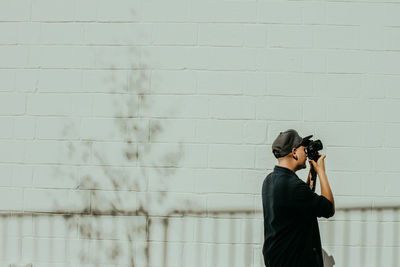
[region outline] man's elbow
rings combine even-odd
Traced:
[[[323,217],[328,218],[333,217],[335,213],[335,207],[331,202],[330,204],[332,205],[327,206],[325,210],[325,215],[324,213]]]
[[[326,218],[333,217],[335,213],[335,208],[334,204],[330,203],[332,204],[332,206],[330,210],[329,216]]]

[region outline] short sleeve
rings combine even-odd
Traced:
[[[306,216],[323,217],[327,218],[332,217],[334,213],[333,209],[333,205],[328,199],[321,195],[317,194],[310,189],[306,183],[296,185],[294,192],[294,206],[297,211],[302,214]]]

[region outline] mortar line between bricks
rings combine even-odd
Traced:
[[[190,71],[218,72],[237,72],[260,73],[276,73],[299,74],[322,74],[320,75],[326,74],[331,75],[329,74],[336,75],[338,74],[343,75],[358,75],[373,74],[368,72],[327,72],[295,71],[287,72],[275,71],[271,71],[255,69],[203,69],[189,68],[167,69],[158,68],[151,70],[160,71],[183,71],[181,70]],[[121,71],[128,70],[132,71],[147,70],[149,69],[139,68],[134,69],[130,68],[75,68],[71,67],[71,68],[48,67],[42,68],[44,67],[26,68],[8,68],[2,67],[0,70],[71,70],[94,71]],[[391,76],[400,76],[400,73],[374,73],[374,75]],[[380,97],[381,99],[385,99],[384,97]]]
[[[238,72],[255,73],[253,72],[262,73],[272,73],[305,74],[339,74],[352,75],[356,74],[358,75],[373,74],[368,72],[342,72],[323,72],[317,71],[313,72],[309,71],[285,71],[277,70],[243,69],[213,69],[191,68],[154,68],[132,68],[128,67],[124,68],[120,68],[110,67],[106,68],[102,67],[88,67],[84,68],[72,67],[47,67],[40,66],[36,67],[0,67],[0,70],[67,70],[100,71],[137,71],[141,70],[142,71],[150,70],[155,71],[180,71],[184,70],[189,71],[215,72]],[[372,73],[377,75],[400,76],[400,72],[398,73]]]
[[[196,119],[200,120],[202,118],[196,117],[168,117],[146,117],[152,119],[161,119],[159,120],[168,119],[180,119],[191,120]],[[44,115],[36,114],[25,114],[32,117],[39,117],[55,118],[69,118],[69,115],[54,115],[54,116],[43,114]],[[346,121],[330,120],[328,121],[313,121],[320,123],[349,123],[347,124],[356,123],[360,123],[360,121]],[[248,119],[253,119],[251,118],[212,118],[216,120],[221,120],[240,121]],[[296,123],[300,121],[286,120],[282,119],[280,120],[268,120],[269,122],[288,123]],[[105,118],[103,119],[109,118],[126,119],[129,117],[115,117],[109,116],[111,117],[90,117],[93,118]],[[375,146],[365,147],[368,148],[400,148],[398,147],[391,147]],[[17,117],[16,115],[10,114],[6,114],[4,115],[0,115],[0,117],[8,117],[12,116]],[[400,122],[395,122],[389,121],[384,123],[389,123],[395,125],[400,124]],[[26,138],[22,138],[18,140],[33,140]],[[68,138],[64,139],[54,139],[57,140],[71,140]],[[377,123],[381,121],[373,121],[370,123]],[[24,116],[24,113],[17,116],[20,117]],[[362,147],[360,146],[348,146],[351,147]],[[89,141],[89,139],[84,139],[85,141]],[[256,119],[261,121],[264,119]],[[310,120],[306,122],[311,122]],[[134,119],[136,118],[131,118]],[[77,140],[79,139],[74,139]]]
[[[271,25],[294,26],[348,26],[352,27],[357,26],[370,26],[363,24],[351,24],[321,23],[295,23],[273,22],[258,22],[236,21],[211,21],[213,20],[203,21],[196,20],[188,21],[154,21],[148,20],[144,21],[140,20],[123,20],[119,21],[105,20],[34,20],[31,19],[27,20],[0,20],[0,23],[25,23],[29,22],[36,23],[45,23],[52,24],[50,23],[80,24],[145,24],[200,24],[198,25],[207,24],[220,24],[253,25]],[[377,3],[396,4],[400,5],[400,2],[365,2],[368,3]],[[382,27],[400,27],[400,25],[382,25]],[[339,1],[330,1],[334,3]]]
[[[15,42],[11,43],[1,43],[0,47],[5,46],[25,45],[31,47],[80,47],[84,48],[97,47],[95,48],[102,47],[106,48],[110,47],[147,48],[163,48],[168,47],[175,48],[179,47],[186,48],[192,48],[196,49],[201,48],[234,48],[252,50],[256,50],[265,49],[266,51],[275,50],[297,50],[302,51],[315,50],[319,51],[320,50],[325,52],[328,51],[364,52],[400,52],[400,49],[376,49],[354,48],[344,48],[314,47],[307,47],[285,46],[271,46],[267,47],[263,46],[249,46],[237,45],[233,46],[221,45],[212,45],[180,44],[152,44],[147,43],[142,44],[132,43],[121,44],[111,43],[102,43],[98,44],[92,43],[56,43],[52,44],[48,43],[26,43]]]

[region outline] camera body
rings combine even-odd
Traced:
[[[307,141],[306,147],[307,157],[310,159],[315,161],[316,162],[320,156],[319,155],[319,151],[323,149],[323,145],[321,141],[319,140],[314,140],[316,141],[310,140]]]

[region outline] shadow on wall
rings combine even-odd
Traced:
[[[150,80],[148,67],[143,61],[144,56],[137,48],[131,47],[127,57],[131,59],[141,59],[141,61],[132,63],[128,69],[111,66],[108,70],[111,76],[104,82],[110,84],[111,90],[102,97],[94,96],[99,108],[104,103],[104,109],[114,109],[112,118],[92,118],[85,121],[88,125],[82,127],[99,127],[92,131],[93,138],[87,138],[76,141],[69,141],[68,148],[68,154],[71,162],[78,162],[70,167],[78,167],[79,182],[72,197],[81,198],[75,202],[81,203],[76,209],[69,207],[61,200],[56,197],[48,200],[54,202],[53,215],[62,214],[67,221],[69,230],[74,231],[74,227],[78,224],[78,238],[84,243],[79,257],[81,263],[90,263],[96,266],[102,262],[118,263],[121,253],[121,246],[131,248],[126,251],[129,255],[129,266],[137,266],[136,257],[149,265],[149,234],[153,216],[161,216],[168,211],[168,190],[149,192],[148,183],[148,171],[154,172],[153,176],[162,177],[166,180],[174,174],[183,154],[183,144],[171,144],[172,151],[157,150],[154,154],[152,139],[164,131],[159,119],[155,120],[145,117],[141,117],[142,112],[156,108],[149,99],[149,89]],[[103,140],[105,135],[101,131],[109,133],[117,138],[108,142]],[[119,83],[121,74],[127,78],[125,82]],[[115,224],[120,225],[122,220],[124,226],[120,229],[115,229]],[[139,250],[134,243],[142,243],[143,249]],[[56,168],[55,179],[62,170]],[[65,131],[66,136],[71,129],[66,126]],[[190,207],[190,200],[179,205],[186,204]],[[75,175],[70,175],[70,179],[76,179]],[[35,247],[40,245],[36,239]],[[49,243],[50,251],[53,244]],[[129,216],[136,217],[128,220]],[[123,242],[118,242],[122,238]]]

